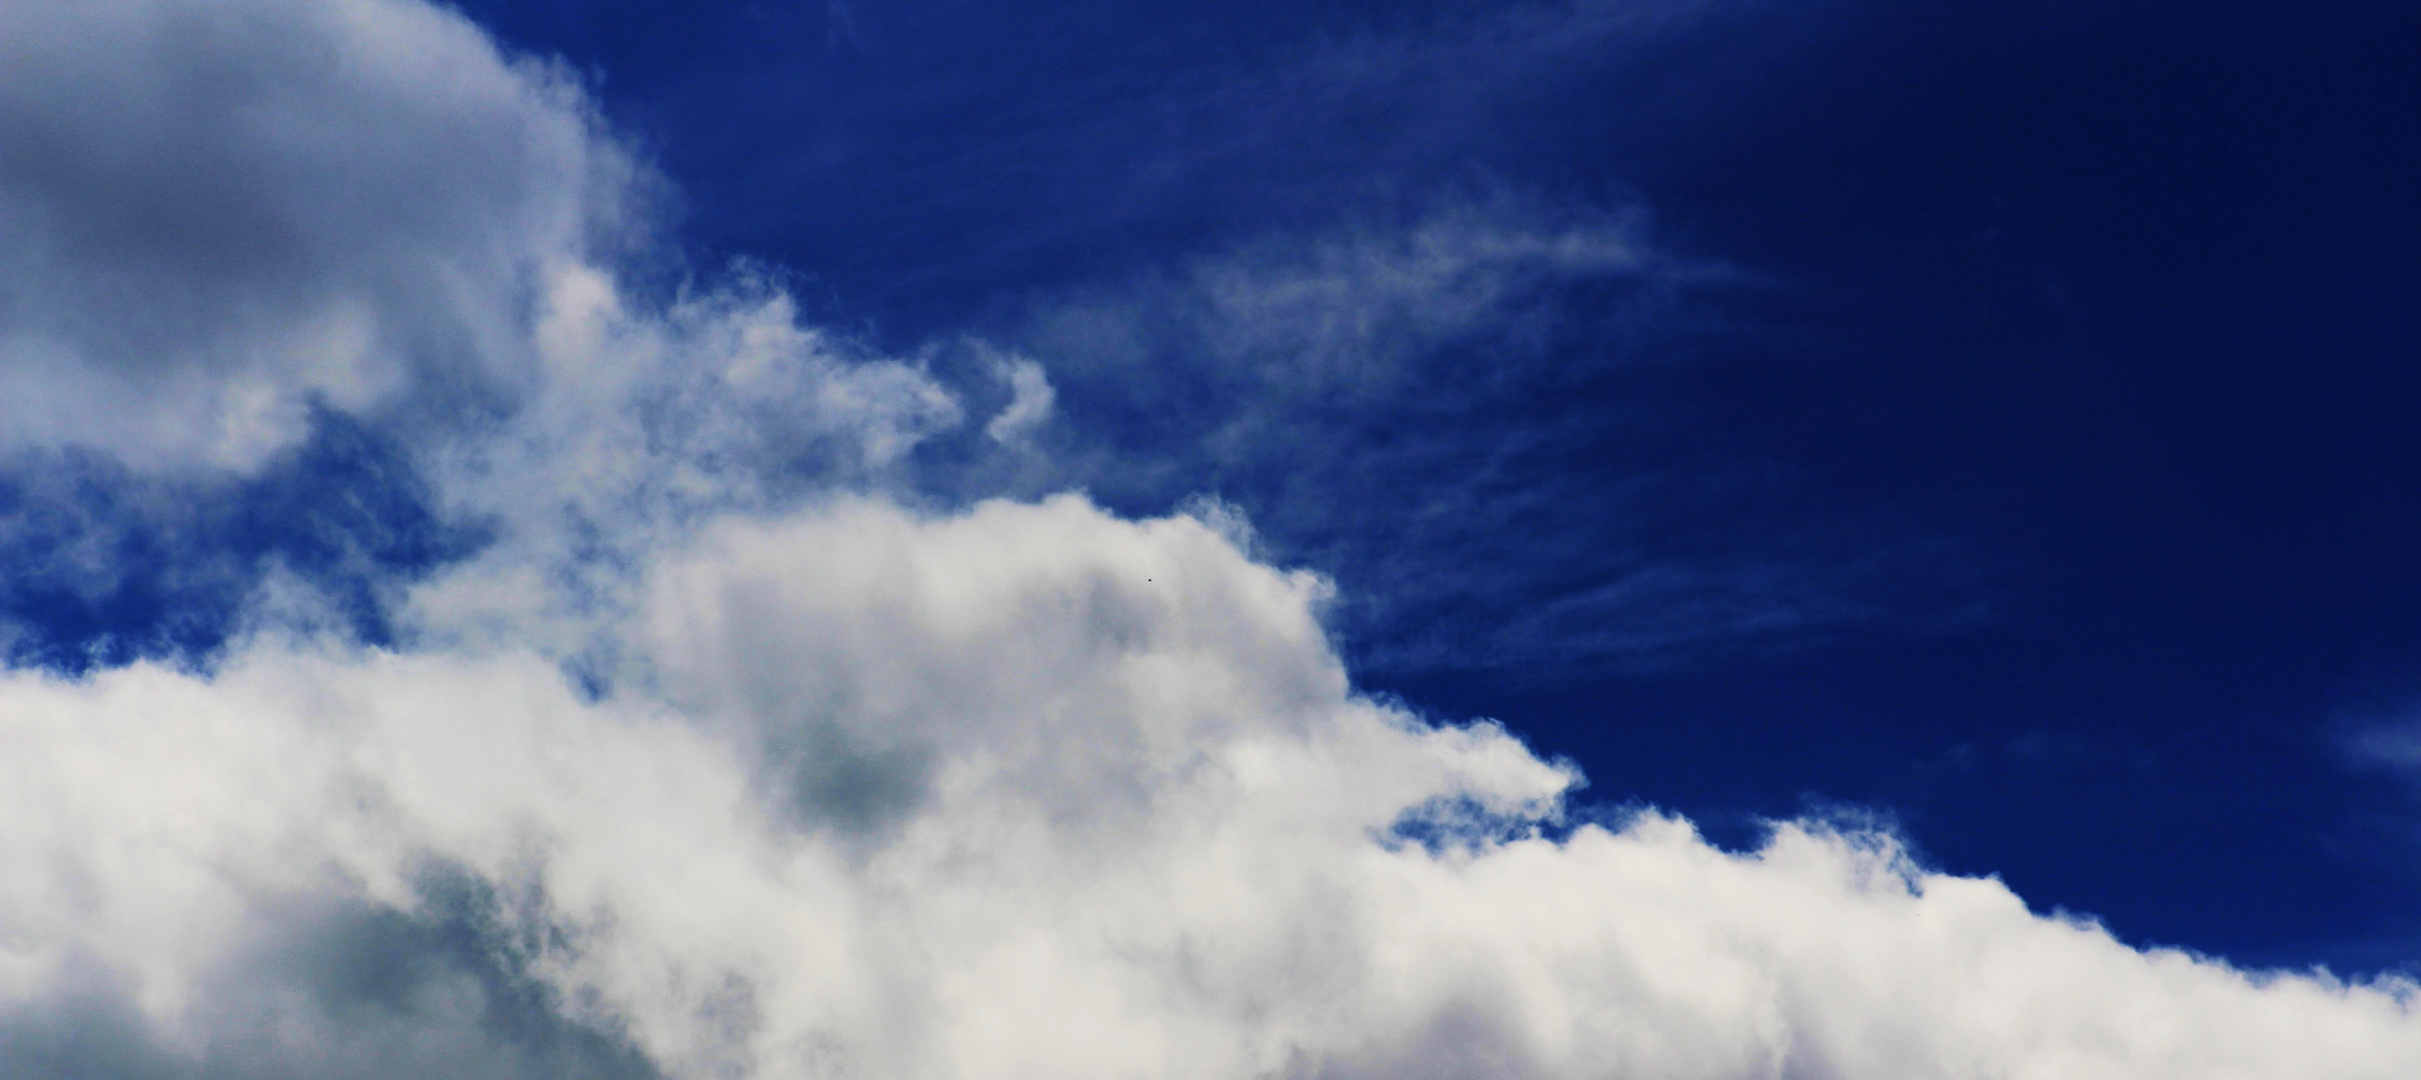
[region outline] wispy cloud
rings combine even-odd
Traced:
[[[1439,198],[1407,220],[1366,220],[1273,236],[1160,273],[1042,300],[1018,343],[1047,365],[1071,408],[1092,421],[1053,442],[1063,481],[1081,483],[1118,505],[1168,505],[1189,490],[1212,491],[1249,509],[1278,556],[1323,566],[1349,586],[1344,617],[1364,661],[1404,668],[1594,663],[1665,664],[1693,654],[1812,640],[1864,627],[1928,628],[1972,617],[1976,604],[1959,596],[1974,562],[1918,522],[1875,510],[1804,514],[1798,471],[1750,446],[1673,435],[1698,405],[1681,375],[1726,343],[1761,332],[1732,313],[1763,284],[1744,272],[1662,251],[1643,209],[1563,205],[1499,188]]]

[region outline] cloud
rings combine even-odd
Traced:
[[[80,597],[106,597],[189,549],[151,537],[220,530],[237,566],[148,592],[185,611],[255,598],[196,654],[12,667],[0,675],[0,1067],[13,1077],[765,1077],[2400,1076],[2421,1068],[2421,991],[2402,981],[2240,971],[2180,952],[2130,949],[2087,921],[2037,916],[1998,882],[1927,873],[1888,834],[1816,821],[1780,823],[1760,851],[1727,853],[1652,810],[1615,818],[1574,801],[1581,777],[1491,723],[1436,724],[1358,692],[1326,626],[1329,580],[1255,557],[1237,510],[1207,498],[1187,517],[1122,517],[1079,495],[938,505],[910,484],[921,449],[962,429],[967,407],[933,367],[804,323],[780,286],[746,268],[654,298],[627,287],[593,235],[632,173],[565,81],[502,53],[460,16],[406,2],[6,10],[4,212],[30,239],[9,262],[4,377],[122,426],[27,419],[18,446],[8,550]],[[1212,432],[1274,432],[1253,393],[1352,412],[1430,393],[1436,369],[1391,363],[1529,312],[1526,296],[1571,280],[1632,282],[1648,264],[1620,219],[1485,211],[1200,270],[1185,283],[1221,364],[1197,375],[1247,387]],[[1061,452],[1051,402],[1137,375],[1160,329],[1116,305],[1061,325],[1141,349],[1006,363],[1011,401],[986,430]],[[167,303],[113,322],[123,282],[153,282]],[[375,634],[326,613],[351,588],[385,625]],[[228,526],[195,506],[232,491],[254,508]]]
[[[657,183],[598,120],[580,85],[555,64],[510,55],[456,11],[407,0],[128,1],[97,6],[9,5],[0,17],[0,355],[0,551],[31,567],[0,592],[9,653],[70,667],[95,659],[209,653],[242,618],[236,606],[277,578],[292,601],[337,612],[382,639],[395,586],[495,539],[519,554],[522,577],[608,563],[699,508],[761,503],[804,485],[873,475],[961,417],[956,399],[912,363],[886,359],[797,321],[791,297],[750,267],[642,296],[623,279],[680,259],[648,246]],[[537,603],[580,593],[580,582],[556,580]]]
[[[0,234],[0,394],[10,441],[103,448],[141,466],[252,466],[303,435],[312,399],[355,413],[409,407],[445,415],[514,402],[535,377],[526,336],[528,318],[552,276],[579,264],[629,226],[645,188],[629,156],[599,129],[578,86],[557,67],[509,56],[455,11],[406,0],[343,0],[339,2],[120,0],[96,5],[9,4],[0,19]]]
[[[2421,770],[2421,725],[2408,722],[2400,724],[2372,724],[2356,727],[2342,740],[2342,750],[2354,764],[2384,769],[2400,773]]]
[[[1348,595],[1338,616],[1361,664],[1390,672],[1598,665],[1653,666],[1864,631],[1925,633],[1977,617],[1971,587],[1984,561],[1907,514],[1817,501],[1822,482],[1745,437],[1726,437],[1702,386],[1767,376],[1707,360],[1765,332],[1740,312],[1761,286],[1750,274],[1665,252],[1644,209],[1559,204],[1519,192],[1487,188],[1438,195],[1416,214],[1349,219],[1326,229],[1277,233],[1152,274],[1043,297],[1011,339],[1050,368],[1063,410],[1087,421],[1046,434],[1062,483],[1082,485],[1115,506],[1159,508],[1205,490],[1248,509],[1275,557],[1312,564],[1338,577]]]
[[[995,371],[1011,386],[1012,400],[985,426],[986,433],[997,442],[1012,443],[1022,439],[1048,420],[1055,403],[1056,394],[1040,364],[1026,358],[1000,358],[995,361]]]
[[[1472,335],[1501,332],[1560,286],[1577,280],[1618,281],[1665,291],[1724,278],[1721,268],[1684,264],[1657,253],[1646,241],[1644,215],[1547,206],[1517,194],[1500,191],[1442,198],[1407,222],[1350,222],[1323,236],[1278,235],[1188,264],[1176,273],[1073,295],[1040,308],[1032,337],[1087,369],[1115,366],[1123,376],[1180,352],[1209,369],[1188,375],[1266,384],[1268,390],[1335,394],[1347,400],[1432,375],[1417,362],[1428,349]],[[1231,408],[1290,404],[1292,394],[1238,395]]]
[[[903,490],[899,477],[920,443],[962,424],[959,398],[915,361],[875,355],[848,338],[800,323],[790,296],[756,276],[744,274],[656,306],[633,301],[604,273],[580,273],[561,278],[544,303],[535,335],[542,364],[579,375],[554,381],[505,425],[438,444],[425,454],[445,510],[451,517],[487,523],[501,538],[483,557],[411,594],[402,617],[418,634],[450,641],[551,641],[560,653],[577,652],[576,638],[611,649],[597,634],[632,602],[639,575],[662,551],[724,515],[771,513],[839,490]]]
[[[1574,777],[1491,726],[1437,727],[1354,695],[1313,614],[1320,583],[1258,565],[1191,518],[1128,522],[1069,497],[929,519],[878,501],[851,501],[777,520],[729,520],[663,561],[632,628],[635,668],[611,697],[585,700],[546,657],[256,646],[208,677],[137,664],[74,682],[21,673],[0,683],[7,950],[0,985],[12,1023],[40,1027],[97,969],[117,973],[121,1023],[145,1031],[172,1075],[218,1053],[303,1054],[392,1036],[346,1023],[341,999],[309,985],[263,1044],[208,988],[288,979],[249,943],[299,902],[390,931],[288,935],[306,968],[405,964],[454,903],[426,883],[436,866],[491,892],[483,918],[562,1021],[673,1076],[957,1075],[2396,1076],[2421,1060],[2411,987],[2239,972],[2182,953],[2133,951],[2090,924],[2035,915],[1997,882],[1923,873],[1884,836],[1787,824],[1756,854],[1722,853],[1667,816],[1557,827]],[[484,1000],[439,958],[391,1022],[427,1021],[436,1040]]]

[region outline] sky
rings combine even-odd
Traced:
[[[49,1077],[2349,1077],[2421,1071],[2421,367],[2421,16],[2405,5],[1899,2],[730,3],[366,0],[0,2],[0,1073]]]

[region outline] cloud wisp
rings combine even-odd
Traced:
[[[1004,454],[1042,454],[1069,398],[1029,358],[987,356],[1010,402],[978,425],[963,387],[804,323],[779,286],[745,275],[651,299],[621,283],[612,239],[646,235],[637,178],[574,87],[543,64],[509,59],[461,17],[409,0],[126,2],[95,10],[0,7],[0,42],[75,41],[0,79],[0,140],[53,155],[0,177],[0,222],[36,238],[0,265],[0,372],[113,425],[6,414],[21,470],[81,456],[156,504],[270,476],[319,414],[393,441],[394,501],[478,532],[456,548],[372,558],[383,511],[330,529],[335,575],[281,577],[205,655],[0,673],[0,1071],[23,1077],[1597,1077],[2402,1077],[2421,1067],[2421,1000],[2409,983],[2242,971],[2180,952],[2129,948],[2086,920],[2037,915],[1996,881],[1927,873],[1886,834],[1812,821],[1780,823],[1758,851],[1723,852],[1665,814],[1603,815],[1575,803],[1579,775],[1488,722],[1440,726],[1358,693],[1322,622],[1329,582],[1255,559],[1225,511],[1135,519],[1073,494],[936,505],[902,480],[923,444],[974,427]],[[1393,270],[1346,251],[1273,292],[1268,273],[1213,290],[1244,354],[1271,350],[1252,328],[1302,325],[1271,306],[1358,304],[1400,324],[1504,310],[1507,292],[1454,274],[1410,281],[1418,296],[1471,296],[1464,313],[1400,302]],[[1350,319],[1294,378],[1350,394],[1397,376]],[[1529,236],[1480,265],[1627,268],[1631,249],[1576,233]],[[385,128],[410,164],[393,214],[364,212],[361,145]],[[380,634],[324,617],[328,581],[369,581]],[[152,224],[260,224],[259,252]],[[125,544],[43,546],[99,581]],[[166,302],[120,321],[112,288],[157,279]],[[116,511],[57,519],[65,533],[180,517]],[[1397,254],[1498,236],[1469,230],[1389,241]],[[342,500],[306,486],[283,506]]]
[[[1497,670],[1583,664],[1652,667],[1883,626],[1924,630],[1974,616],[1955,595],[1980,559],[1879,508],[1850,528],[1806,512],[1812,479],[1745,439],[1708,438],[1690,360],[1761,332],[1735,311],[1763,285],[1741,270],[1660,251],[1647,212],[1559,206],[1499,188],[1434,200],[1416,213],[1264,238],[1163,271],[1043,298],[1010,337],[1044,364],[1075,423],[1048,433],[1056,482],[1080,484],[1113,506],[1163,507],[1203,490],[1248,508],[1274,556],[1318,566],[1349,586],[1339,617],[1360,663],[1384,671]]]

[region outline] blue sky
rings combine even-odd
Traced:
[[[1697,942],[1692,901],[1632,896],[1625,881],[1695,882],[1719,939],[1757,940],[1773,986],[1836,986],[1785,896],[1887,956],[1903,942],[1875,896],[2022,898],[1986,942],[2050,934],[2119,1002],[2185,1001],[2144,948],[2204,956],[2192,978],[2326,967],[2334,1018],[2380,1024],[2376,1064],[2411,1049],[2421,913],[2421,201],[2421,16],[2400,5],[1821,3],[602,3],[247,0],[226,12],[148,0],[95,14],[0,16],[0,389],[0,698],[21,715],[21,866],[95,865],[14,900],[43,975],[0,984],[1,1065],[61,1070],[122,1029],[115,1075],[280,1075],[405,1066],[482,1075],[816,1075],[832,1061],[940,1077],[980,1059],[1071,1062],[1013,1002],[949,996],[1000,974],[862,942],[1031,943],[1064,985],[1255,1001],[1320,906],[1284,898],[1394,895],[1368,881],[1222,874],[1220,837],[1291,867],[1410,859],[1398,886],[1491,943],[1525,896],[1588,898]],[[1218,1011],[1098,1020],[1276,1075],[1394,1075],[1503,1062],[1549,1076],[1595,1052],[1460,1002],[1499,982],[1576,1015],[1730,998],[1577,988],[1506,960],[1490,974],[1419,967],[1402,995],[1313,986],[1302,1031]],[[1775,1048],[1706,1004],[1703,1041],[1601,1053],[1667,1075],[1870,1074],[2003,1052],[1841,1033],[1899,1007],[1882,991],[1820,1016],[1784,1003]],[[1081,932],[1003,912],[1107,909],[1157,887],[1246,899],[1101,933],[1236,945],[1200,986],[1096,960]],[[785,943],[748,952],[649,890],[652,820],[725,912]],[[296,988],[331,1031],[370,1008],[372,1035],[278,1044],[271,990],[187,1014],[159,1003],[246,980]],[[2230,1050],[2257,1076],[2311,1003],[2247,988]],[[166,746],[195,759],[192,802],[155,816],[143,783],[50,784],[115,757],[180,776]],[[157,950],[108,911],[191,910],[216,960]],[[1198,787],[1204,760],[1273,783],[1268,822]],[[170,818],[202,871],[130,869]],[[251,771],[269,761],[348,763],[312,793]],[[1005,868],[973,885],[925,844],[991,850]],[[1139,885],[1071,854],[1131,841]],[[869,966],[861,982],[818,983],[819,948]],[[2122,1073],[2193,1068],[2128,1042]],[[142,727],[188,712],[226,741]],[[1061,1075],[1126,1068],[1110,1049]]]

